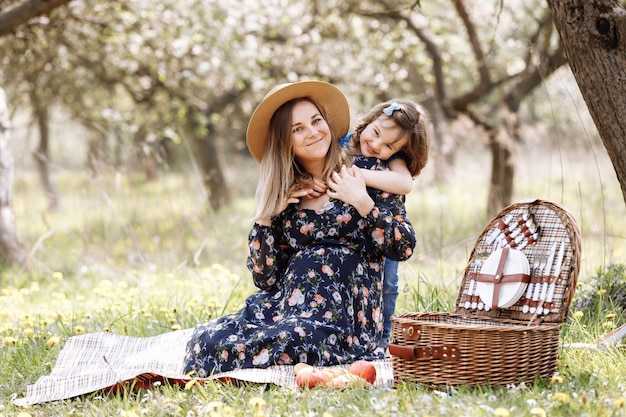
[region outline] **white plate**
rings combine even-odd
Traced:
[[[492,306],[494,286],[494,282],[477,282],[477,291],[480,298],[485,305],[494,308],[507,308],[515,304],[524,293],[528,283],[518,282],[511,282],[500,284],[497,306]],[[503,271],[503,275],[522,274],[530,274],[530,269],[529,263],[523,252],[509,247],[508,256]],[[480,272],[482,274],[495,275],[504,249],[500,248],[493,252],[485,261]]]

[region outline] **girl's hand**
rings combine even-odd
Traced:
[[[370,212],[374,205],[374,202],[367,192],[364,176],[358,167],[347,167],[344,165],[339,172],[335,172],[330,178],[328,186],[329,188],[327,192],[330,197],[340,200],[355,207],[360,214],[364,217]]]

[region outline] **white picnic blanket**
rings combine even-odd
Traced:
[[[16,405],[22,406],[70,398],[136,381],[148,382],[164,378],[183,382],[191,379],[183,373],[186,344],[194,329],[186,329],[151,337],[132,337],[103,332],[85,334],[69,338],[60,352],[54,367],[49,375],[40,377],[34,384],[28,385],[22,397],[18,396],[11,401]],[[297,388],[293,366],[274,366],[264,369],[241,369],[212,375],[209,379],[218,379],[227,377],[237,380],[258,383],[270,383],[291,388]],[[393,386],[391,359],[372,361],[377,369],[377,378],[375,386]]]

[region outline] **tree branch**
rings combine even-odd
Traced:
[[[25,0],[16,6],[0,13],[0,37],[13,33],[18,26],[26,22],[32,18],[41,15],[45,15],[49,13],[54,9],[70,2],[72,0]]]

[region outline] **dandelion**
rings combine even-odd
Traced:
[[[601,296],[605,294],[606,294],[607,290],[605,289],[601,289],[597,291],[597,294]]]
[[[58,271],[56,271],[52,274],[52,278],[58,281],[64,280],[63,279],[63,273]]]
[[[253,397],[248,401],[248,405],[251,407],[256,408],[260,408],[265,406],[266,404],[265,400],[263,398],[259,397]]]
[[[175,324],[171,326],[171,330],[173,331],[177,331],[182,329],[181,325],[179,324]]]
[[[539,407],[535,407],[530,410],[530,414],[534,416],[543,417],[547,417],[547,413],[546,412],[543,408]]]
[[[563,377],[559,375],[555,375],[551,378],[550,382],[553,384],[559,384],[563,383]]]
[[[60,342],[60,338],[57,336],[51,336],[51,337],[47,339],[46,344],[51,347],[56,345]]]
[[[602,327],[607,330],[612,330],[614,327],[615,329],[615,322],[610,320],[607,321],[602,323]]]
[[[584,312],[579,310],[573,313],[573,315],[574,319],[579,320],[584,316]]]
[[[30,328],[27,328],[23,330],[24,337],[28,338],[32,338],[35,336],[35,332],[34,329]]]
[[[613,401],[613,405],[617,408],[623,408],[626,403],[626,398],[622,397],[621,397],[619,398],[618,398]]]
[[[253,397],[248,401],[248,405],[254,410],[253,415],[255,417],[265,417],[266,415],[265,411],[263,409],[266,403],[264,399],[259,397]]]
[[[497,407],[499,408],[494,409],[494,415],[498,417],[509,417],[510,415],[510,411],[509,413],[508,409],[501,407]]]
[[[568,404],[570,401],[570,397],[567,393],[561,392],[556,392],[552,394],[552,399],[562,404]]]
[[[76,325],[74,328],[74,332],[77,334],[83,334],[85,333],[85,329],[84,327],[80,325]]]
[[[18,341],[18,339],[14,337],[8,336],[3,338],[3,344],[6,345],[17,345]]]

